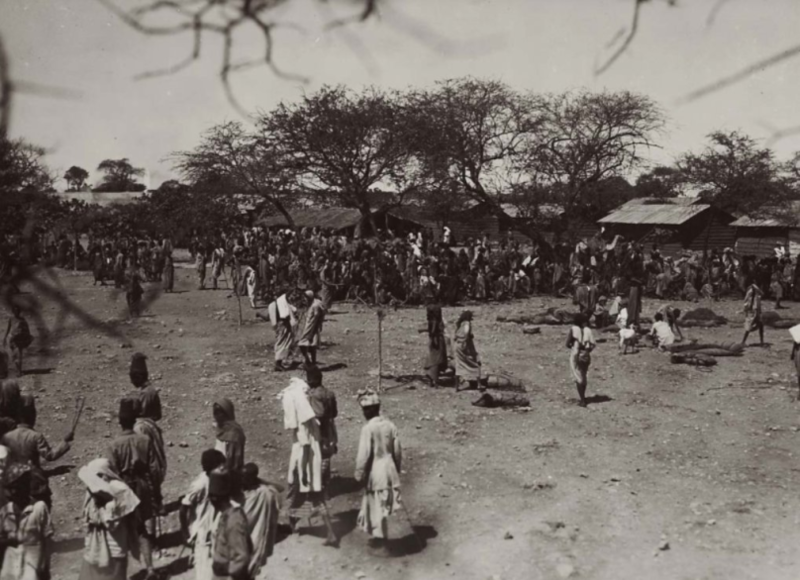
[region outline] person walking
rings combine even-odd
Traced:
[[[587,325],[587,317],[583,314],[576,314],[565,345],[570,349],[570,365],[571,373],[579,395],[579,406],[584,407],[588,405],[586,398],[587,378],[588,370],[591,363],[591,353],[596,344],[592,331]]]

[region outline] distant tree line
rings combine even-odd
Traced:
[[[371,220],[375,209],[412,203],[440,217],[477,201],[497,217],[521,216],[520,229],[534,239],[558,216],[559,224],[595,221],[620,204],[635,197],[667,198],[694,194],[736,215],[785,211],[800,195],[800,154],[787,161],[778,161],[771,150],[739,132],[713,132],[702,150],[680,154],[669,166],[651,166],[649,150],[659,147],[667,119],[658,105],[646,96],[628,92],[575,92],[544,94],[518,91],[501,82],[462,78],[442,82],[429,89],[391,91],[369,88],[357,92],[341,87],[327,87],[254,116],[252,126],[230,121],[207,129],[194,149],[172,153],[170,157],[183,182],[171,181],[136,202],[99,212],[84,212],[74,205],[66,213],[74,223],[97,222],[97,230],[110,220],[114,229],[173,235],[188,230],[216,230],[237,217],[235,193],[258,199],[265,210],[280,214],[292,225],[291,209],[301,204],[335,205],[358,209],[366,223]],[[43,151],[20,140],[0,142],[0,193],[51,190],[54,179],[42,161]],[[145,187],[136,180],[145,173],[125,159],[106,160],[97,167],[103,176],[93,191],[142,191]],[[87,190],[88,171],[74,165],[63,176],[71,191]]]

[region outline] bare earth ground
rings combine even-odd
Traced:
[[[340,549],[323,548],[319,530],[281,540],[262,577],[288,579],[541,579],[572,577],[591,579],[797,579],[800,575],[798,520],[800,501],[791,484],[798,470],[794,450],[800,424],[788,331],[768,330],[769,349],[749,348],[743,357],[723,359],[709,372],[672,364],[651,348],[620,358],[612,338],[597,348],[590,374],[590,394],[603,396],[587,410],[577,408],[569,375],[564,327],[544,327],[538,336],[523,335],[519,326],[494,322],[498,314],[528,313],[567,301],[537,298],[512,304],[475,306],[476,343],[487,371],[507,371],[530,382],[531,411],[493,411],[470,406],[476,394],[427,389],[418,381],[385,379],[384,413],[397,423],[406,450],[402,493],[421,542],[416,554],[387,559],[368,548],[366,536],[354,528],[360,495],[343,479],[331,506],[343,539]],[[284,481],[290,446],[276,397],[291,375],[271,372],[273,332],[245,306],[245,325],[238,329],[236,299],[224,291],[195,291],[193,270],[177,270],[177,294],[159,296],[135,324],[124,323],[124,296],[110,288],[92,287],[90,276],[59,273],[66,292],[83,308],[103,321],[115,321],[127,339],[110,338],[70,317],[56,346],[46,355],[31,355],[28,368],[53,370],[24,376],[23,386],[38,395],[41,428],[54,442],[67,431],[76,395],[83,394],[88,401],[73,450],[60,463],[53,480],[57,547],[53,562],[54,578],[77,578],[82,556],[81,489],[76,468],[102,453],[118,429],[115,417],[118,398],[129,390],[128,363],[133,350],[145,351],[165,408],[164,430],[170,464],[165,493],[168,502],[177,498],[199,470],[200,452],[214,444],[210,404],[216,397],[230,396],[248,436],[247,459],[258,462],[265,478]],[[377,383],[377,337],[375,312],[349,304],[335,304],[323,331],[322,365],[346,364],[324,375],[340,401],[340,453],[333,466],[343,478],[351,478],[362,416],[353,396],[359,388]],[[423,310],[389,311],[383,336],[385,373],[396,377],[419,374],[426,347]],[[740,301],[711,305],[734,322],[720,329],[686,332],[703,340],[734,341],[741,337]],[[164,567],[181,555],[171,532],[177,525],[175,513],[165,525],[166,540],[173,545],[159,562]],[[184,556],[169,569],[188,579]],[[444,314],[451,331],[458,310],[447,309]],[[646,300],[645,315],[651,315],[658,304]],[[784,313],[800,315],[800,306],[792,304]],[[48,322],[54,325],[55,305],[47,310]]]

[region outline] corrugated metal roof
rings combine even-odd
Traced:
[[[668,198],[640,197],[632,199],[624,203],[620,208],[629,207],[636,207],[644,205],[670,205],[689,206],[699,204],[701,203],[701,199],[696,196],[678,196],[680,197]]]
[[[786,208],[768,207],[763,208],[763,217],[757,217],[743,216],[734,221],[730,225],[734,227],[753,228],[764,227],[775,227],[782,228],[800,226],[800,202],[796,201],[790,203]]]
[[[710,208],[708,204],[698,204],[686,206],[667,204],[622,206],[607,216],[599,220],[598,223],[605,224],[658,225],[680,225]]]

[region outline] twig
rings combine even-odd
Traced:
[[[648,0],[634,0],[634,9],[630,29],[627,35],[618,49],[607,59],[605,63],[598,67],[594,71],[596,76],[602,74],[609,69],[628,48],[638,31],[639,18],[641,5]]]
[[[83,396],[79,396],[76,400],[76,407],[70,431],[73,435],[75,432],[84,408],[85,400]]]

